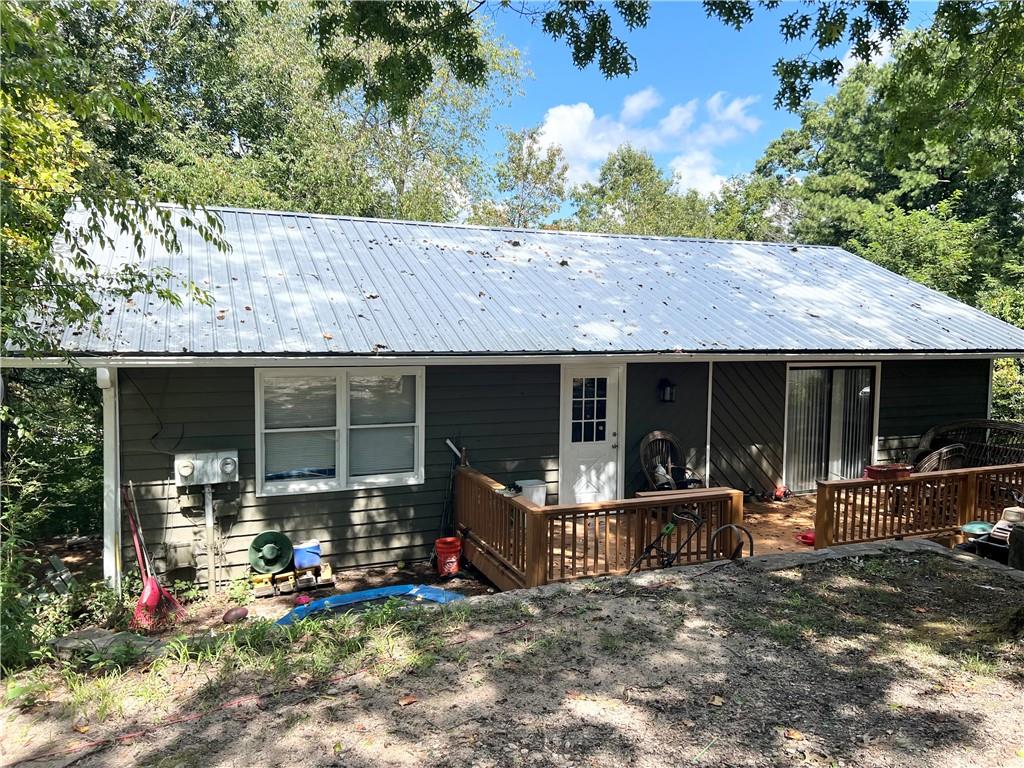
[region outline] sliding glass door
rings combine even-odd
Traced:
[[[786,481],[793,493],[814,490],[818,480],[859,477],[865,465],[871,462],[873,452],[875,367],[794,367],[789,370],[787,398],[786,451]]]

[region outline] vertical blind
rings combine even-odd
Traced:
[[[860,477],[865,466],[871,463],[872,453],[874,398],[873,376],[874,370],[870,368],[851,368],[846,370],[843,395],[842,452],[839,459],[840,473],[843,478]]]
[[[829,458],[829,434],[832,387],[831,370],[822,368],[792,368],[789,374],[786,471],[787,483],[792,491],[800,492],[814,489],[818,480],[826,477]]]
[[[865,367],[831,368],[794,368],[789,371],[786,467],[787,482],[792,492],[814,491],[819,480],[859,477],[872,456],[874,397],[874,369]]]

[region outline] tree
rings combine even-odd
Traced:
[[[154,193],[123,171],[114,152],[85,134],[87,130],[97,134],[121,124],[145,125],[154,114],[143,90],[123,81],[111,70],[92,68],[74,56],[65,36],[82,7],[77,4],[31,5],[5,0],[0,7],[4,23],[4,64],[0,77],[0,217],[3,221],[0,242],[3,270],[0,280],[0,335],[5,343],[29,356],[56,352],[56,341],[66,328],[82,328],[94,323],[101,295],[131,295],[140,290],[174,303],[181,298],[167,287],[167,273],[146,272],[137,261],[109,271],[89,259],[88,243],[109,240],[104,219],[110,219],[131,237],[139,255],[145,236],[154,235],[169,249],[177,248],[177,226],[195,227],[204,238],[218,242],[216,223],[190,209],[183,217],[157,205]],[[64,213],[76,198],[85,215],[67,220]],[[54,238],[59,237],[61,248],[53,248]]]
[[[711,215],[709,236],[715,238],[775,242],[792,239],[790,227],[794,214],[792,202],[792,185],[775,178],[767,178],[754,174],[728,179],[719,191],[709,196],[708,201]]]
[[[418,2],[369,3],[336,3],[329,0],[315,0],[306,26],[315,41],[326,73],[325,84],[332,93],[343,93],[358,87],[371,105],[385,107],[391,115],[402,118],[411,104],[425,95],[439,66],[447,67],[455,81],[478,89],[487,83],[490,75],[484,35],[474,16],[486,4],[482,2],[467,4],[458,0],[425,0]],[[521,13],[539,17],[544,31],[555,39],[565,39],[572,50],[574,65],[583,68],[596,60],[605,76],[627,75],[635,69],[635,61],[624,42],[614,35],[612,18],[607,8],[593,0],[562,0],[539,10],[522,6]],[[649,3],[632,0],[613,0],[612,6],[630,30],[646,26],[649,16]],[[272,10],[281,5],[275,0],[266,4]],[[514,9],[511,3],[501,3],[502,10]]]
[[[899,76],[900,58],[884,67],[862,66],[843,82],[838,91],[820,105],[810,104],[801,113],[801,128],[785,132],[768,147],[756,167],[758,175],[781,182],[798,179],[800,183],[791,183],[792,229],[797,240],[849,246],[867,256],[972,303],[989,278],[1014,281],[1013,271],[1024,259],[1024,198],[1014,191],[1024,189],[1024,172],[1019,145],[1024,123],[1018,132],[998,131],[983,122],[958,143],[931,143],[919,152],[906,154],[894,149],[905,105],[895,101],[891,85]],[[915,258],[907,248],[915,244],[927,252]],[[990,162],[983,146],[1005,162]],[[936,240],[919,240],[928,231]],[[887,257],[880,244],[892,249]],[[956,275],[944,274],[955,267]],[[932,260],[927,266],[920,259]]]
[[[444,61],[459,82],[474,86],[484,85],[487,76],[479,29],[474,26],[474,16],[487,6],[483,1],[467,4],[455,0],[391,3],[335,3],[328,0],[315,0],[308,24],[326,70],[328,87],[337,93],[361,85],[372,103],[385,105],[393,114],[400,115],[413,100],[423,95],[438,61]],[[777,24],[783,41],[803,43],[806,52],[792,58],[780,58],[772,68],[780,84],[775,99],[776,106],[797,110],[808,100],[815,85],[824,81],[834,85],[843,73],[845,47],[855,61],[869,62],[899,40],[909,20],[910,0],[810,0],[782,15]],[[652,15],[650,0],[614,0],[609,6],[590,0],[560,0],[539,6],[502,2],[499,9],[540,20],[542,30],[555,40],[564,40],[578,69],[596,64],[605,77],[628,76],[637,70],[638,62],[616,30],[616,19],[630,32],[647,26]],[[982,56],[998,71],[1018,56],[1022,47],[1021,4],[967,0],[939,3],[923,50],[935,46],[987,52]],[[777,0],[703,0],[706,15],[740,31],[760,13],[775,13],[783,5]],[[976,95],[993,105],[1019,104],[1020,78],[991,77]],[[940,73],[945,84],[939,93],[918,92],[921,99],[968,93],[962,86],[972,80],[965,70],[951,67]],[[383,44],[370,59],[362,56],[358,47],[372,43]],[[906,58],[908,73],[919,71],[913,57]]]
[[[358,87],[336,96],[324,92],[322,71],[314,43],[307,37],[304,25],[310,11],[304,3],[284,3],[271,15],[261,13],[258,3],[238,0],[220,8],[212,25],[198,4],[182,9],[196,20],[176,27],[184,38],[153,59],[148,83],[158,96],[167,129],[152,140],[156,150],[141,160],[143,177],[171,196],[189,188],[203,203],[271,207],[327,213],[449,221],[480,194],[485,169],[479,153],[493,106],[506,101],[518,88],[520,65],[518,52],[482,32],[482,49],[487,61],[490,88],[479,88],[460,83],[442,61],[432,70],[434,79],[398,116],[369,101]],[[362,45],[360,55],[371,61],[380,43]]]
[[[539,127],[520,131],[505,131],[507,145],[504,157],[495,167],[497,199],[486,200],[475,208],[472,221],[493,226],[512,227],[538,227],[562,206],[566,193],[566,178],[568,167],[561,148],[557,146],[541,147],[539,143]]]
[[[653,235],[678,234],[671,210],[675,201],[671,192],[671,180],[662,173],[649,153],[625,145],[611,153],[600,168],[597,181],[584,183],[572,191],[571,197],[575,210],[572,222],[572,228],[590,231]]]
[[[908,211],[893,206],[878,215],[873,211],[861,222],[858,233],[845,244],[852,251],[893,271],[968,303],[974,303],[983,277],[979,272],[986,260],[983,255],[992,243],[987,235],[988,223],[985,218],[962,222],[953,215],[959,193],[931,209]]]
[[[788,239],[787,223],[790,212],[788,185],[780,180],[753,175],[729,179],[718,192],[703,196],[694,190],[679,191],[681,179],[666,176],[648,153],[624,146],[610,154],[600,169],[597,183],[585,183],[573,190],[571,197],[575,210],[573,217],[561,225],[574,229],[644,235],[774,241]]]

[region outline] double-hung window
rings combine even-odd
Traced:
[[[312,492],[423,483],[423,424],[424,376],[422,368],[317,368],[309,369],[261,369],[256,371],[257,429],[257,493],[263,495]]]

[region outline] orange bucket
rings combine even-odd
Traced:
[[[461,540],[457,537],[444,537],[435,540],[435,547],[437,570],[440,576],[452,576],[459,573],[462,547]]]

